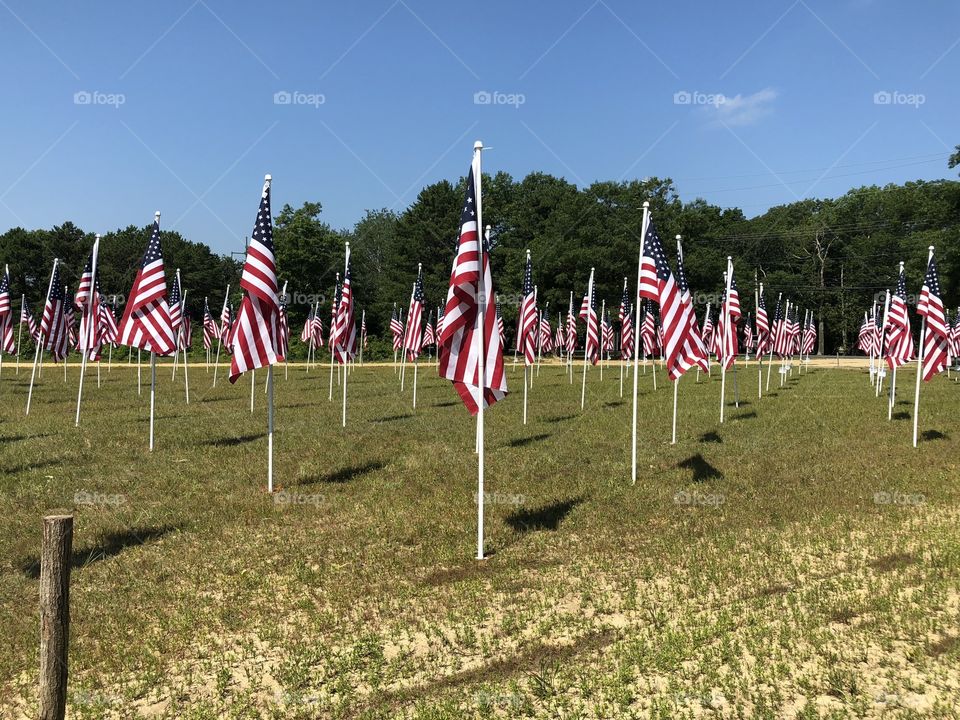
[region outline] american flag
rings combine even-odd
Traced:
[[[545,312],[541,312],[539,327],[540,327],[540,343],[542,352],[551,353],[553,348],[552,328],[548,316]],[[549,303],[547,303],[547,309],[549,309]]]
[[[565,334],[565,344],[567,352],[572,356],[577,346],[577,340],[576,317],[573,312],[572,297],[571,295],[571,303],[568,311],[567,320],[567,324]]]
[[[744,329],[744,343],[745,347],[748,352],[754,349],[754,340],[755,340],[750,314],[748,314]]]
[[[233,310],[232,305],[225,298],[220,319],[220,340],[222,345],[225,346],[228,352],[232,352],[232,348],[230,343],[232,331],[233,317]]]
[[[407,317],[406,329],[403,344],[403,348],[409,361],[414,361],[420,353],[422,345],[422,316],[424,297],[422,274],[422,269],[418,267],[418,275],[413,287]]]
[[[860,327],[857,346],[860,350],[866,354],[870,354],[873,348],[872,337],[872,324],[865,311],[863,322]]]
[[[313,316],[314,313],[312,305],[308,311],[308,313],[300,337],[301,342],[308,343],[312,336]]]
[[[627,284],[627,279],[625,276],[623,291],[620,304],[618,310],[618,322],[622,325],[625,317],[629,310],[630,301]]]
[[[887,312],[886,345],[884,356],[890,369],[904,365],[915,357],[915,348],[908,314],[905,272],[901,264],[896,290],[890,298],[890,305]],[[877,353],[874,342],[871,336],[871,348]],[[870,352],[869,348],[864,352]]]
[[[361,318],[361,329],[360,336],[361,348],[366,348],[368,345],[367,328],[365,320],[365,310],[363,310]]]
[[[3,277],[0,281],[0,352],[5,352],[13,355],[16,351],[16,346],[13,333],[12,306],[10,296],[10,282],[9,269],[6,267]]]
[[[788,327],[784,319],[780,300],[778,300],[775,310],[772,326],[773,346],[773,352],[782,358],[786,357],[790,354],[789,335]]]
[[[798,308],[795,304],[792,308],[792,315],[789,319],[789,329],[791,340],[791,354],[795,354],[800,352],[801,344],[801,330],[798,318]]]
[[[311,330],[314,347],[325,347],[325,342],[322,321],[319,311],[319,301],[315,306],[312,318]]]
[[[166,285],[160,239],[159,216],[155,219],[151,237],[129,295],[120,325],[119,340],[120,344],[163,355],[172,354],[175,350],[174,334],[166,299]]]
[[[263,187],[261,199],[240,282],[241,288],[246,291],[238,313],[229,379],[232,384],[246,371],[275,364],[284,359],[278,343],[280,306],[272,233],[272,220],[270,200],[270,180],[267,176]]]
[[[506,378],[503,370],[502,343],[495,326],[495,313],[491,311],[494,292],[488,252],[478,222],[475,171],[479,172],[477,156],[468,176],[465,200],[461,214],[461,226],[457,254],[453,264],[440,339],[440,376],[451,380],[471,414],[478,413],[481,403],[486,407],[503,398],[507,392]],[[479,312],[483,310],[483,327],[479,327]],[[479,365],[482,360],[483,375],[481,378]]]
[[[55,361],[60,361],[65,358],[69,349],[69,335],[66,320],[66,298],[65,289],[61,280],[59,263],[55,261],[49,294],[43,310],[39,331],[44,343],[43,348],[50,351]]]
[[[497,298],[495,306],[497,331],[500,337],[501,344],[505,347],[506,343],[505,327],[501,310],[501,304],[499,298]]]
[[[333,299],[331,307],[331,316],[328,337],[331,353],[333,353],[336,345],[336,333],[337,329],[336,322],[337,315],[341,298],[342,289],[340,281],[339,271],[336,276]]]
[[[701,337],[705,348],[709,351],[713,351],[714,335],[714,327],[712,315],[708,308],[704,319]]]
[[[602,347],[609,354],[614,349],[614,331],[610,320],[609,311],[604,314],[601,325]]]
[[[667,263],[663,247],[652,218],[650,218],[644,240],[640,278],[639,297],[659,303],[662,324],[664,353],[670,378],[675,380],[696,363],[705,365],[706,352],[698,338],[694,313],[685,274],[680,263],[676,280]],[[643,329],[645,339],[649,331],[645,321]]]
[[[344,278],[341,290],[341,294],[336,321],[337,327],[335,335],[337,339],[334,351],[335,356],[338,362],[344,365],[355,357],[357,350],[357,339],[356,326],[354,318],[355,310],[355,302],[353,297],[352,278],[352,273],[350,265],[350,251],[347,245]]]
[[[558,354],[563,352],[566,344],[566,340],[561,313],[558,313],[558,324],[554,334],[554,346]]]
[[[77,342],[76,319],[73,296],[68,287],[64,285],[64,313],[67,330],[68,340],[68,344],[67,353]]]
[[[954,314],[954,316],[951,331],[951,353],[954,358],[960,357],[960,306]]]
[[[696,365],[706,371],[709,367],[709,353],[701,337],[686,276],[683,258],[682,247],[678,238],[678,251],[676,284],[680,301],[685,307],[688,314],[687,320],[688,326],[687,334],[680,345],[676,360],[672,365],[668,364],[671,379],[676,379],[684,372]]]
[[[179,347],[181,351],[186,351],[192,344],[192,322],[188,314],[184,313],[181,319],[181,326],[180,333],[178,337]]]
[[[942,300],[936,260],[931,253],[917,306],[917,313],[926,320],[923,340],[923,380],[928,381],[946,368],[948,363],[950,330],[947,324]]]
[[[770,335],[770,325],[766,307],[762,283],[758,295],[758,305],[756,311],[756,347],[758,355],[769,351]]]
[[[404,326],[402,318],[402,310],[400,316],[398,316],[397,312],[395,305],[391,318],[390,325],[393,341],[393,348],[395,352],[399,350],[403,344]]]
[[[801,354],[806,354],[808,357],[814,350],[817,337],[817,332],[812,313],[809,313],[807,317],[806,326],[804,330],[802,343]]]
[[[652,304],[648,299],[643,302],[643,312],[641,321],[640,334],[642,344],[641,346],[644,357],[653,357],[656,355],[657,343],[656,322]]]
[[[718,346],[720,350],[717,356],[719,361],[725,369],[729,370],[733,365],[738,352],[737,321],[741,316],[741,311],[737,286],[733,273],[732,263],[728,263],[729,281],[729,294],[724,298],[718,319],[717,332],[719,339]]]
[[[423,335],[422,346],[425,347],[435,344],[435,331],[433,321],[433,311],[431,310],[428,317]]]
[[[175,335],[178,335],[178,331],[180,327],[182,315],[182,299],[180,281],[179,268],[174,276],[168,303],[170,319]]]
[[[525,268],[522,289],[522,298],[518,320],[517,339],[517,346],[523,353],[527,365],[533,364],[536,358],[536,330],[537,320],[536,297],[532,277],[532,265],[530,253],[527,251]]]
[[[585,344],[584,348],[585,358],[595,366],[600,356],[600,332],[598,316],[596,305],[594,279],[594,271],[592,268],[587,290],[582,303],[579,317],[586,322]]]
[[[111,303],[101,302],[100,307],[101,342],[115,344],[119,334],[119,329],[115,313],[116,301],[115,296]]]
[[[218,336],[219,330],[213,317],[210,311],[207,299],[205,299],[203,323],[203,344],[205,349],[210,350],[213,344],[213,339]]]
[[[621,355],[625,358],[632,358],[634,350],[634,337],[632,308],[629,301],[624,309],[624,316],[621,327]]]
[[[36,341],[39,337],[39,327],[38,327],[28,303],[25,298],[23,298],[20,316],[20,324],[27,324],[29,336]]]
[[[98,251],[99,237],[95,242],[95,246],[89,255],[80,279],[74,302],[81,313],[81,318],[77,349],[86,354],[89,360],[98,360],[102,339],[103,329],[101,325],[103,318],[101,307],[102,300],[99,288],[99,279],[94,277],[93,267],[94,253]]]

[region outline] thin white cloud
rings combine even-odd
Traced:
[[[773,112],[773,104],[779,94],[777,90],[770,88],[765,88],[757,92],[745,96],[741,94],[731,97],[725,97],[723,101],[706,108],[713,117],[716,123],[728,126],[746,126],[755,124]]]

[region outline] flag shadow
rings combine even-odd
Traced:
[[[255,441],[267,437],[266,433],[260,433],[234,437],[218,438],[204,441],[200,444],[217,447],[230,447]]]
[[[349,482],[369,473],[385,468],[388,464],[384,461],[373,461],[360,465],[347,467],[322,476],[317,476],[305,478],[297,481],[296,485],[299,486],[315,484],[341,484]]]
[[[688,469],[692,471],[692,482],[705,482],[709,480],[718,480],[723,479],[724,475],[721,471],[706,461],[704,457],[698,453],[678,463],[676,467],[682,469]]]
[[[549,432],[522,438],[517,438],[509,441],[508,446],[513,448],[522,447],[537,442],[542,441],[552,436]]]
[[[714,431],[704,433],[699,439],[699,442],[704,443],[721,443],[722,439],[719,434]]]
[[[169,525],[134,528],[105,535],[102,541],[93,547],[74,550],[71,557],[71,568],[81,569],[91,564],[116,556],[128,548],[139,546],[161,537],[179,528]],[[33,579],[40,578],[40,560],[38,556],[30,556],[20,561],[19,566],[24,575]]]
[[[522,534],[541,530],[556,531],[561,523],[574,508],[584,502],[585,497],[580,496],[556,502],[538,508],[530,509],[521,509],[513,512],[505,518],[505,522],[516,532]]]

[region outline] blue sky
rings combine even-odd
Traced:
[[[254,220],[262,175],[273,173],[275,206],[320,200],[326,220],[336,227],[351,226],[367,208],[405,208],[424,184],[465,174],[476,138],[493,147],[484,157],[485,171],[505,170],[518,179],[534,169],[561,175],[578,184],[653,175],[674,177],[681,197],[743,208],[749,216],[802,197],[840,195],[852,186],[954,176],[945,159],[960,137],[956,121],[960,111],[960,3],[902,3],[891,0],[782,0],[648,4],[615,0],[492,2],[472,6],[435,0],[270,3],[197,1],[62,3],[0,0],[0,52],[6,82],[0,151],[7,174],[0,182],[0,227],[49,227],[69,219],[94,232],[149,222],[155,209],[163,211],[162,225],[224,252],[241,248]]]

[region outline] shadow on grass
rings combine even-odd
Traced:
[[[255,441],[266,437],[266,433],[253,434],[241,436],[224,438],[217,438],[205,441],[200,444],[217,447],[231,447]]]
[[[341,484],[349,482],[369,473],[385,468],[387,464],[385,461],[373,461],[360,465],[347,467],[321,476],[310,477],[299,480],[296,484],[298,486],[316,484]]]
[[[573,419],[579,416],[572,414],[567,414],[569,415],[557,416],[545,419],[545,422],[554,423],[558,423]]]
[[[139,546],[161,537],[179,528],[172,526],[166,525],[135,528],[107,534],[100,543],[90,548],[78,549],[73,551],[71,558],[71,567],[79,569],[117,555],[129,548]],[[30,578],[37,579],[40,575],[40,559],[36,556],[30,556],[20,561],[19,566],[22,572]]]
[[[948,435],[939,431],[935,430],[925,430],[920,435],[920,439],[927,441],[931,441],[941,439],[947,439]]]
[[[3,474],[14,474],[26,472],[56,465],[62,465],[63,461],[62,458],[50,458],[22,464],[2,469]]]
[[[456,401],[449,401],[447,402],[434,403],[431,407],[450,407],[459,405],[463,403]]]
[[[757,417],[756,411],[752,411],[745,413],[741,413],[731,418],[731,419],[736,420],[752,419]]]
[[[547,439],[552,436],[550,433],[544,433],[540,434],[522,438],[518,438],[511,440],[508,444],[511,448],[524,447],[524,446]]]
[[[718,469],[705,460],[703,456],[698,453],[678,463],[677,467],[681,469],[688,469],[692,470],[692,482],[703,482],[714,479],[723,479],[723,473]]]
[[[529,532],[543,530],[556,531],[560,524],[575,507],[584,502],[584,497],[577,497],[559,501],[535,509],[522,509],[515,511],[506,517],[505,521],[512,529],[521,534]]]
[[[621,400],[616,401],[610,401],[603,403],[603,407],[608,407],[610,408],[624,406],[625,402]]]
[[[0,444],[3,444],[28,440],[42,438],[51,436],[53,433],[37,433],[39,434],[25,435],[15,435],[3,437],[0,437]]]
[[[721,443],[722,439],[719,434],[714,431],[709,432],[705,433],[699,438],[699,442],[704,443]]]
[[[912,417],[908,412],[900,411],[898,412],[892,413],[891,418],[893,420],[908,420]]]
[[[395,415],[387,416],[380,418],[375,419],[371,422],[381,423],[386,422],[391,422],[403,420],[412,418],[415,416],[412,414],[399,414]]]
[[[601,651],[618,639],[617,632],[608,629],[584,635],[567,644],[560,645],[552,643],[537,642],[504,659],[494,661],[483,666],[459,672],[425,684],[378,694],[375,703],[384,708],[398,705],[440,692],[485,683],[501,685],[514,678],[525,674],[535,676],[552,671],[580,656]]]

